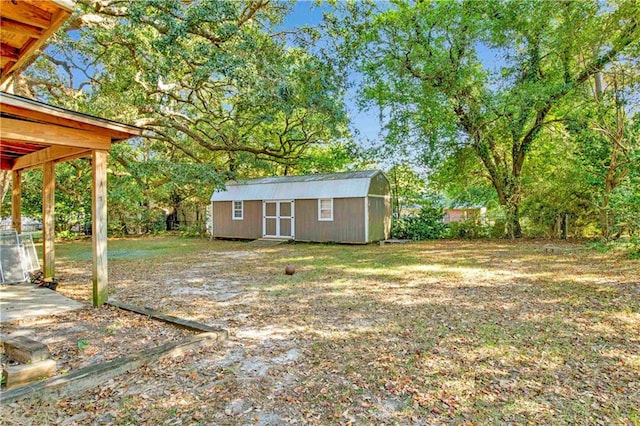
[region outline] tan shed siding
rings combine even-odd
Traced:
[[[382,173],[378,173],[372,179],[371,178],[368,195],[382,195],[386,196],[390,194],[390,186],[388,181],[386,177]]]
[[[253,239],[262,237],[262,201],[244,201],[243,220],[232,220],[232,201],[217,201],[213,203],[213,236],[217,237]]]
[[[388,180],[383,173],[377,173],[371,180],[369,189],[368,206],[368,216],[369,224],[368,228],[369,236],[369,242],[373,242],[390,238],[391,230],[391,220],[392,214],[391,210],[390,187]]]
[[[391,205],[390,198],[386,197],[368,197],[368,206],[369,212],[368,216],[369,222],[369,241],[372,242],[388,239],[390,235],[391,225]]]
[[[333,203],[333,221],[318,221],[318,199],[295,200],[295,224],[296,234],[295,239],[301,241],[334,242],[357,243],[364,243],[365,227],[364,203],[362,198],[334,198]]]

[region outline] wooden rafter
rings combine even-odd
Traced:
[[[1,56],[10,60],[18,60],[19,58],[20,50],[17,48],[11,46],[4,43],[0,43],[0,56]]]
[[[91,155],[91,150],[83,148],[78,148],[58,146],[53,146],[21,157],[14,161],[12,168],[18,170],[27,170],[33,168],[42,166],[45,162],[54,162],[67,161],[78,158],[87,157]]]
[[[23,1],[2,1],[2,16],[17,22],[43,29],[48,29],[51,23],[52,14],[32,4],[27,3]]]
[[[5,98],[3,101],[1,109],[3,115],[9,118],[27,118],[31,121],[53,124],[66,127],[70,127],[94,132],[99,134],[108,135],[114,140],[125,139],[131,137],[131,126],[129,126],[114,122],[68,111],[63,109],[37,103],[24,99],[19,99],[24,103],[29,102],[34,105],[19,105],[16,103],[12,103],[12,99]]]
[[[90,131],[74,129],[53,125],[13,119],[2,117],[0,120],[0,140],[12,142],[23,142],[40,144],[55,145],[92,149],[108,150],[111,145],[111,139],[106,136],[97,135]]]
[[[37,38],[41,37],[43,33],[42,29],[35,26],[15,21],[11,19],[2,17],[0,20],[0,28],[2,32],[10,33],[16,35],[22,36],[26,36],[32,38]]]
[[[37,144],[18,143],[6,141],[0,141],[2,147],[0,151],[0,160],[2,161],[0,169],[5,170],[9,170],[13,168],[16,159],[45,148],[44,146]]]
[[[54,249],[55,231],[55,163],[81,157],[92,156],[93,302],[96,306],[103,304],[108,298],[107,283],[107,152],[113,142],[141,135],[140,129],[111,121],[78,113],[5,93],[0,93],[0,169],[12,170],[13,178],[12,205],[12,218],[14,226],[20,231],[21,205],[20,178],[22,171],[35,167],[43,167],[43,269],[45,277],[55,277],[55,253]],[[6,83],[12,74],[20,71],[33,55],[73,12],[72,0],[0,0],[0,67],[0,84]]]
[[[18,143],[14,143],[3,141],[3,154],[15,154],[22,155],[30,153],[43,147],[41,145],[33,144]]]
[[[2,66],[0,77],[0,83],[5,82],[14,72],[19,72],[33,55],[62,24],[71,14],[73,10],[72,4],[65,0],[41,0],[32,2],[24,0],[0,0],[0,14],[2,25],[0,29],[3,44],[14,49],[4,49],[0,54]]]

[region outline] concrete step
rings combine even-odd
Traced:
[[[249,244],[252,247],[256,248],[269,247],[275,246],[281,244],[287,243],[288,242],[292,240],[288,239],[266,238],[262,238],[251,241]]]

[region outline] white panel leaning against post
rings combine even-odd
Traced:
[[[0,231],[0,283],[4,284],[25,282],[29,280],[29,274],[40,269],[40,266],[33,241],[32,236],[28,234],[19,234],[14,230]]]

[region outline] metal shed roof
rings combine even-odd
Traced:
[[[231,182],[226,183],[226,190],[216,190],[211,197],[211,201],[267,200],[306,199],[363,197],[368,195],[371,178],[382,172],[378,170],[363,171],[295,176],[273,177]]]

